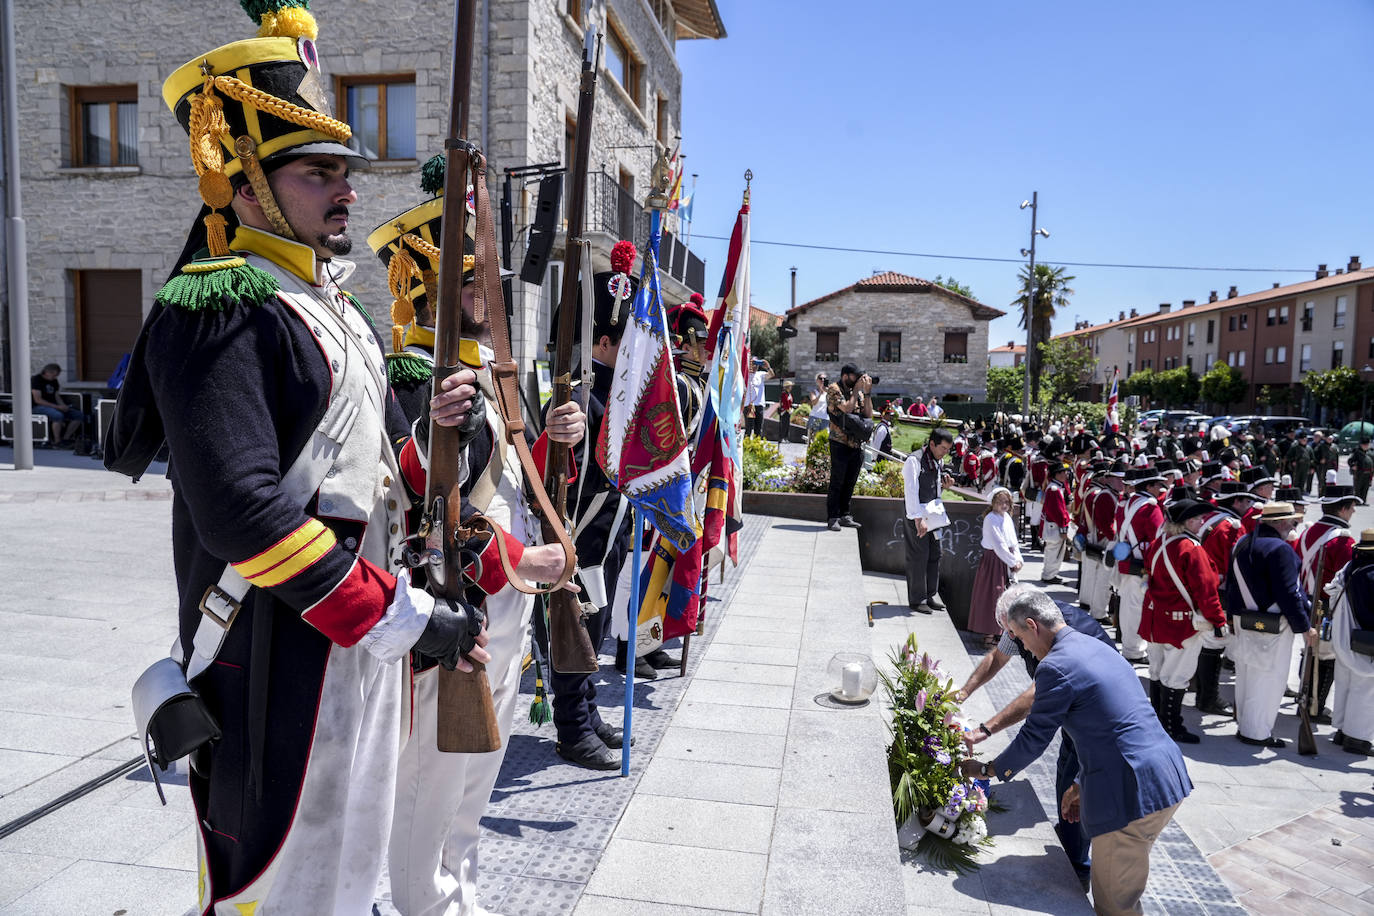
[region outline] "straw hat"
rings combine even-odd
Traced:
[[[1303,513],[1297,510],[1291,503],[1283,502],[1269,502],[1262,507],[1259,523],[1268,523],[1284,521],[1301,521],[1304,517]]]

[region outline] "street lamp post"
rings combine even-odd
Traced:
[[[1023,386],[1022,412],[1023,422],[1029,417],[1030,409],[1031,380],[1030,365],[1035,346],[1033,313],[1035,301],[1035,248],[1037,235],[1048,238],[1050,234],[1047,229],[1037,227],[1038,191],[1034,191],[1031,200],[1021,202],[1020,209],[1030,208],[1032,212],[1030,247],[1021,249],[1022,256],[1028,256],[1029,260],[1027,303],[1025,315],[1027,340],[1025,362],[1026,369]]]
[[[1364,379],[1364,374],[1374,370],[1369,364],[1365,364],[1361,369],[1362,407],[1360,420],[1361,424],[1361,434],[1363,434],[1363,423],[1367,422],[1368,383]]]

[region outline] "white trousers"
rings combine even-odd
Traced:
[[[1079,558],[1079,590],[1078,594],[1079,602],[1087,607],[1096,618],[1105,612],[1105,608],[1100,609],[1094,602],[1102,571],[1102,567],[1096,556],[1084,551]]]
[[[1101,558],[1090,557],[1085,560],[1085,564],[1095,568],[1095,576],[1090,604],[1094,617],[1100,621],[1107,619],[1111,589],[1114,579],[1113,571],[1101,563]]]
[[[1120,611],[1119,616],[1121,635],[1121,653],[1128,659],[1140,659],[1147,655],[1147,642],[1138,632],[1142,617],[1143,603],[1146,590],[1146,580],[1142,576],[1123,574],[1119,576]]]
[[[215,902],[213,916],[240,916],[244,913],[305,913],[362,916],[371,912],[392,819],[391,799],[402,736],[403,661],[382,663],[360,646],[332,648],[327,662],[308,765],[295,816],[278,854],[257,878],[237,895]],[[202,871],[199,913],[209,907],[212,890]]]
[[[1029,521],[1032,526],[1038,526],[1040,521],[1043,510],[1043,497],[1027,503]]]
[[[1294,636],[1285,621],[1278,633],[1270,634],[1241,629],[1232,636],[1229,652],[1236,665],[1235,690],[1239,734],[1245,737],[1260,740],[1270,737],[1282,701],[1292,655]]]
[[[403,916],[470,916],[475,912],[480,826],[508,744],[519,693],[520,674],[533,600],[508,586],[487,600],[490,662],[487,666],[502,748],[485,754],[440,753],[437,748],[437,671],[431,670],[415,677],[413,729],[401,754],[395,794],[395,815],[388,854],[393,904]]]
[[[1165,643],[1148,642],[1149,672],[1150,680],[1160,682],[1166,688],[1174,690],[1186,689],[1189,682],[1196,670],[1199,655],[1203,646],[1202,633],[1195,633],[1195,635],[1185,640],[1181,648]]]
[[[1062,564],[1065,546],[1065,530],[1055,523],[1046,522],[1043,527],[1043,533],[1044,547],[1043,552],[1044,560],[1042,572],[1042,580],[1049,580],[1058,575]]]
[[[1336,667],[1332,698],[1332,724],[1344,733],[1348,739],[1368,741],[1374,740],[1374,678],[1358,676],[1338,661]]]

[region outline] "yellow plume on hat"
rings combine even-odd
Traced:
[[[258,37],[287,37],[297,39],[304,37],[313,40],[317,37],[318,31],[316,21],[308,9],[309,0],[240,0],[241,5],[252,19],[260,23]]]

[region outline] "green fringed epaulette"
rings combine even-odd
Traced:
[[[421,190],[426,193],[437,196],[444,192],[446,176],[446,156],[442,154],[431,157],[421,168]]]
[[[185,265],[179,274],[171,278],[156,295],[155,302],[159,305],[191,311],[222,311],[239,301],[255,306],[276,294],[280,288],[278,280],[270,274],[248,264],[243,257],[232,256],[199,258]]]
[[[433,375],[433,369],[431,363],[419,355],[403,352],[387,354],[386,360],[388,379],[392,385],[420,383],[430,380]]]

